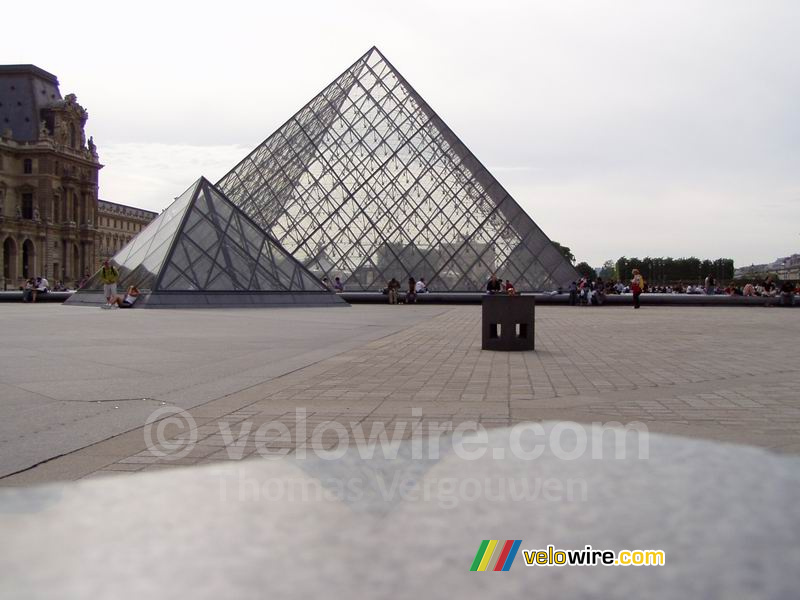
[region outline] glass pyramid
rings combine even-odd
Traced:
[[[207,180],[202,178],[196,182],[110,260],[119,269],[118,293],[134,284],[142,293],[139,303],[149,306],[202,305],[303,304],[346,303],[330,291],[300,263],[286,252],[274,238],[264,232]],[[83,289],[72,296],[71,302],[104,302],[99,270]]]
[[[511,280],[519,291],[551,290],[577,279],[577,273],[528,215],[388,61],[374,46],[217,183],[231,200],[319,278],[341,276],[348,290],[379,290],[391,278],[424,277],[432,291],[482,291],[491,273]]]

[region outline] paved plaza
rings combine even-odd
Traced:
[[[438,423],[478,421],[489,429],[525,421],[642,422],[653,432],[753,445],[788,454],[800,454],[800,371],[795,344],[800,328],[796,312],[777,308],[652,307],[638,312],[626,307],[540,307],[537,312],[535,353],[494,353],[480,350],[480,306],[364,306],[348,308],[185,311],[113,311],[55,306],[5,307],[0,315],[9,342],[3,347],[0,446],[5,475],[0,485],[10,486],[147,471],[255,457],[259,448],[249,432],[268,422],[281,421],[293,432],[290,444],[278,439],[265,444],[268,448],[334,447],[336,436],[310,441],[315,426],[328,421],[368,427],[423,420]],[[167,405],[188,409],[196,428],[192,450],[180,458],[154,456],[146,444],[142,425],[149,414]],[[230,431],[242,441],[232,453],[222,431]],[[187,431],[165,429],[179,443],[187,438]]]

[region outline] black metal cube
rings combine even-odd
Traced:
[[[534,335],[535,301],[534,296],[510,296],[502,294],[485,295],[482,301],[482,349],[486,350],[507,351],[515,351],[534,350]]]

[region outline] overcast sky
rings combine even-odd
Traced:
[[[62,96],[73,91],[90,114],[86,135],[93,135],[101,157],[100,198],[160,211],[201,174],[214,182],[371,46],[376,45],[482,161],[551,238],[571,247],[578,258],[596,266],[622,255],[733,257],[738,265],[769,261],[800,250],[800,2],[719,0],[492,2],[228,2],[51,2],[3,4],[0,55],[2,63],[32,63],[59,76]]]

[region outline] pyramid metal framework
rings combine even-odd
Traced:
[[[375,290],[383,288],[389,278],[424,277],[433,291],[482,291],[491,272],[514,282],[518,290],[531,291],[554,289],[578,277],[573,268],[513,198],[374,46],[217,183],[230,199],[320,278],[341,276],[348,290]]]
[[[282,248],[278,242],[255,224],[206,179],[200,178],[128,244],[111,259],[120,274],[118,286],[120,292],[134,284],[143,293],[136,306],[176,306],[304,304],[347,304],[326,289],[320,281]],[[83,289],[72,296],[70,303],[93,303],[104,302],[99,270]]]

